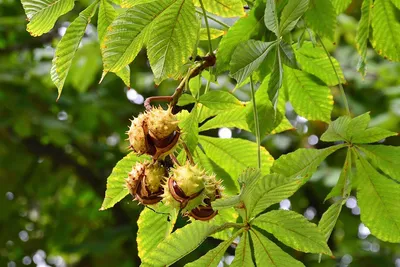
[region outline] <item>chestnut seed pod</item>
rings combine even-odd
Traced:
[[[162,184],[164,181],[166,173],[165,169],[159,162],[153,163],[147,161],[143,163],[138,163],[133,167],[131,172],[129,172],[128,177],[126,181],[127,186],[131,195],[142,204],[149,205],[154,204],[161,201],[162,197],[163,189]]]

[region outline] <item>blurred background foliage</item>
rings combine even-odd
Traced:
[[[98,212],[105,191],[106,179],[116,162],[127,153],[127,143],[124,139],[130,118],[143,110],[142,102],[147,96],[172,94],[177,82],[167,81],[156,89],[144,51],[131,66],[131,79],[132,89],[128,90],[115,75],[110,74],[99,84],[102,66],[96,31],[96,21],[91,21],[70,72],[62,97],[56,103],[57,91],[50,79],[49,72],[54,51],[54,46],[65,32],[67,26],[90,1],[84,0],[76,3],[74,10],[61,18],[51,32],[39,38],[33,38],[25,31],[26,21],[21,4],[16,0],[0,0],[0,239],[0,266],[136,266],[140,265],[136,245],[137,219],[142,208],[128,198],[108,211]],[[356,70],[358,57],[354,44],[355,33],[360,13],[361,0],[354,0],[346,12],[338,17],[336,44],[328,44],[331,51],[340,62],[347,80],[345,87],[352,111],[356,115],[371,111],[372,124],[397,132],[400,128],[400,64],[387,61],[381,58],[371,49],[368,55],[368,73],[364,80]],[[319,265],[318,256],[287,250],[307,266],[400,266],[400,245],[381,242],[369,234],[368,228],[361,224],[356,198],[352,197],[347,202],[329,243],[336,258],[323,257]],[[289,208],[303,214],[316,223],[331,203],[322,201],[337,179],[345,156],[339,152],[327,159],[311,181],[304,186],[289,200],[285,200],[273,208]],[[317,139],[328,126],[323,123],[308,121],[296,115],[290,105],[287,105],[287,116],[296,129],[276,135],[265,137],[262,143],[275,158],[301,147],[313,147],[320,148],[328,146]],[[232,136],[255,140],[251,134],[233,129],[220,129],[206,134],[228,138]],[[220,241],[209,240],[192,254],[176,264],[177,267],[197,258]],[[213,89],[233,90],[234,86],[228,76],[219,76],[217,85],[212,83]],[[333,118],[344,114],[337,87],[333,89],[336,105],[332,114]],[[248,100],[248,88],[244,87],[234,91],[243,100]],[[400,145],[399,137],[385,140],[388,145]],[[228,265],[233,257],[227,254],[222,265]]]

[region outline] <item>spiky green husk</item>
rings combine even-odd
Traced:
[[[142,154],[147,152],[146,142],[145,135],[146,134],[143,129],[143,125],[147,119],[147,115],[145,114],[140,114],[136,119],[135,117],[131,124],[127,133],[130,146],[136,153]]]
[[[145,169],[145,178],[146,184],[149,189],[152,193],[158,192],[162,183],[165,178],[165,170],[163,166],[162,166],[157,162],[154,164],[148,164],[146,168]]]
[[[166,205],[175,209],[180,209],[180,202],[177,201],[172,195],[169,190],[168,183],[167,181],[164,185],[163,183],[163,191],[164,191],[162,195],[161,196],[163,199],[163,203]]]
[[[160,107],[158,108],[154,108],[147,113],[147,122],[148,128],[150,132],[155,138],[159,139],[163,139],[167,137],[177,130],[178,126],[178,121],[176,115],[172,114],[172,108],[170,107],[166,110]]]

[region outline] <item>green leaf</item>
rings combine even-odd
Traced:
[[[216,216],[208,222],[217,225],[224,225],[228,223],[232,224],[236,222],[238,218],[238,214],[233,207],[229,208],[219,210],[217,216]],[[210,236],[214,238],[225,241],[226,240],[230,239],[235,233],[237,229],[233,228],[225,228],[224,230],[216,232]]]
[[[295,52],[299,64],[304,71],[308,73],[312,74],[317,77],[325,83],[330,86],[338,85],[338,80],[335,71],[337,72],[341,83],[345,83],[346,81],[340,66],[338,62],[335,58],[331,57],[335,70],[334,70],[330,61],[329,57],[321,47],[314,47],[311,42],[305,42],[302,47]]]
[[[245,231],[242,236],[241,235],[240,241],[235,251],[235,257],[233,261],[230,266],[231,267],[254,267],[254,263],[253,263],[251,250],[249,232]]]
[[[149,159],[149,157],[145,156],[138,157],[134,152],[132,152],[119,161],[113,169],[110,175],[107,179],[107,187],[104,200],[100,210],[104,210],[113,207],[117,203],[122,200],[125,196],[129,194],[128,188],[126,187],[126,183],[125,179],[128,177],[128,173],[131,171],[133,166],[138,162],[142,162]]]
[[[285,35],[285,34],[290,32],[296,25],[298,21],[305,12],[307,9],[309,5],[309,1],[307,0],[291,0],[293,1],[288,1],[288,3],[284,8],[281,15],[280,24],[279,28],[280,26],[281,35]]]
[[[370,230],[372,234],[383,241],[398,243],[400,242],[400,184],[395,182],[380,174],[362,157],[358,157],[356,164],[357,171],[356,175],[359,182],[357,193],[358,202],[361,212],[361,220]]]
[[[177,78],[181,68],[188,60],[196,44],[199,32],[199,24],[192,1],[180,0],[175,0],[172,4],[161,13],[154,21],[152,25],[147,44],[147,52],[151,67],[154,74],[157,85],[166,78]]]
[[[291,153],[282,156],[275,161],[271,169],[272,172],[281,174],[285,177],[293,179],[302,179],[304,184],[308,180],[325,158],[337,150],[344,147],[344,145],[337,145],[322,149],[307,149],[301,148]]]
[[[397,136],[397,133],[386,130],[382,128],[374,127],[361,132],[358,132],[352,136],[352,142],[361,144],[378,142],[379,141],[388,137],[393,136]]]
[[[291,68],[297,69],[298,68],[298,64],[296,58],[295,53],[291,45],[290,45],[284,41],[281,41],[279,44],[280,53],[282,61],[282,63],[283,63]]]
[[[341,116],[335,120],[330,123],[328,128],[322,135],[320,139],[325,142],[345,141],[345,140],[349,142],[350,138],[347,133],[349,127],[349,123],[350,123],[352,119],[348,116]],[[365,130],[365,127],[364,129],[361,130]]]
[[[224,193],[234,195],[238,193],[239,189],[236,180],[233,180],[231,176],[223,169],[212,160],[205,155],[202,150],[198,147],[197,147],[195,151],[194,158],[195,163],[198,164],[211,173],[215,174],[217,179],[222,181],[222,185],[223,185],[225,189]]]
[[[196,103],[196,97],[195,99],[192,95],[188,94],[182,94],[178,101],[177,105],[180,106],[184,106],[189,104]]]
[[[73,9],[75,0],[21,0],[26,15],[29,22],[27,26],[27,31],[33,36],[39,36],[50,31],[59,17]]]
[[[105,34],[108,26],[114,21],[118,14],[112,5],[108,0],[100,0],[100,3],[97,26],[98,24],[98,39],[101,44]],[[116,75],[121,78],[121,79],[128,88],[130,88],[130,69],[128,65],[123,68],[120,71],[116,72]]]
[[[222,36],[226,33],[225,31],[213,28],[210,28],[210,35],[211,39],[216,39]],[[202,28],[201,27],[200,32],[199,40],[208,40],[208,33],[206,28]]]
[[[373,165],[381,170],[388,175],[393,179],[400,181],[400,170],[399,166],[400,160],[400,147],[389,146],[381,145],[361,145],[356,147],[360,149],[360,150],[364,152],[367,157],[371,160]]]
[[[277,239],[286,245],[300,251],[312,253],[321,253],[329,255],[332,255],[331,251],[326,243],[325,238],[316,225],[310,222],[303,216],[292,211],[284,210],[273,210],[256,218],[252,221],[252,225],[254,225],[273,234]]]
[[[196,267],[213,266],[217,266],[219,263],[225,252],[232,243],[236,238],[236,237],[242,233],[243,233],[244,229],[240,229],[242,230],[237,231],[231,238],[221,243],[215,248],[211,250],[210,250],[204,255],[197,260],[193,262],[186,264],[185,267]]]
[[[343,141],[351,142],[352,136],[360,133],[364,132],[368,125],[370,121],[370,116],[368,112],[363,114],[352,119],[348,116],[342,116],[335,120],[336,121],[331,122],[328,128],[325,133],[321,136],[321,140],[326,142]]]
[[[266,5],[264,18],[264,22],[266,26],[268,29],[276,34],[276,36],[280,37],[281,36],[280,32],[279,25],[278,17],[276,7],[275,0],[267,0]]]
[[[165,12],[175,1],[169,0],[160,0],[160,1],[139,5],[138,5],[127,10],[118,16],[108,28],[101,46],[104,72],[117,72],[133,61],[146,42],[153,22]],[[114,41],[118,38],[118,42]]]
[[[279,96],[279,90],[282,86],[283,80],[283,74],[284,70],[283,70],[281,57],[280,53],[280,49],[276,49],[275,51],[276,51],[275,59],[272,71],[270,77],[268,85],[268,94],[271,101],[273,105],[274,109],[276,109]]]
[[[143,262],[148,254],[149,255],[153,249],[172,232],[175,222],[177,218],[178,212],[170,207],[169,207],[160,203],[158,205],[151,207],[156,211],[146,208],[141,212],[138,221],[137,219],[138,229],[137,235],[138,253]]]
[[[302,263],[296,260],[284,251],[278,246],[267,238],[261,233],[253,229],[251,229],[250,235],[254,245],[254,253],[256,262],[256,266],[271,266],[282,267],[287,266],[300,267],[304,266]]]
[[[201,126],[200,125],[199,131],[205,131],[211,129],[219,128],[224,127],[234,127],[248,131],[250,131],[250,130],[246,121],[246,116],[247,108],[241,107],[240,108],[236,108],[228,111],[220,112],[218,115],[211,119],[207,121]]]
[[[236,79],[237,83],[241,83],[253,73],[259,67],[273,47],[276,45],[276,42],[266,42],[254,40],[249,40],[238,45],[232,56],[232,60],[230,63],[230,75]]]
[[[352,151],[351,149],[347,149],[347,153],[345,162],[338,181],[334,188],[331,191],[326,197],[325,200],[336,196],[341,196],[345,198],[349,196],[352,188],[351,184],[352,182]]]
[[[197,122],[198,115],[197,106],[195,106],[187,117],[179,122],[179,126],[181,130],[181,137],[184,142],[185,142],[191,153],[193,153],[198,143],[198,120]]]
[[[278,174],[270,174],[259,179],[254,188],[254,189],[248,196],[246,208],[247,208],[249,214],[249,218],[256,216],[272,205],[278,203],[284,199],[288,198],[294,194],[301,186],[303,183],[298,180],[293,180],[282,175]]]
[[[321,219],[318,225],[318,227],[320,231],[324,236],[326,241],[328,241],[331,234],[335,226],[341,211],[342,207],[342,201],[339,201],[330,206],[327,211],[323,214]]]
[[[326,37],[333,41],[336,27],[336,12],[333,5],[331,1],[310,0],[310,6],[305,14],[306,24],[314,31],[321,36]]]
[[[384,57],[394,61],[400,61],[400,24],[396,18],[396,11],[393,5],[390,1],[384,0],[376,0],[374,2],[372,20],[372,29],[373,27],[371,44],[377,52],[379,54]]]
[[[240,201],[239,195],[235,195],[233,196],[229,196],[224,198],[218,199],[212,202],[212,205],[213,209],[218,210],[229,208],[236,206]]]
[[[232,94],[226,91],[221,91],[219,90],[217,91],[213,90],[215,91],[210,91],[205,94],[201,95],[199,99],[199,103],[200,103],[207,107],[211,109],[224,110],[228,110],[243,106],[243,104]]]
[[[396,8],[400,9],[400,0],[391,0],[391,1],[396,7]]]
[[[165,238],[151,253],[144,258],[143,266],[161,266],[170,265],[174,263],[188,254],[198,247],[208,236],[217,231],[218,231],[219,227],[206,222],[195,221],[183,227],[178,229],[170,235]]]
[[[337,14],[344,12],[348,7],[351,4],[352,0],[332,0],[332,3],[335,9]],[[369,0],[367,0],[368,3]]]
[[[78,17],[69,25],[65,34],[60,41],[57,46],[54,57],[52,63],[51,74],[51,78],[54,83],[58,89],[58,98],[60,97],[63,87],[77,49],[78,49],[80,43],[85,32],[85,30],[96,10],[97,9],[98,1],[95,1],[88,7],[80,13]]]
[[[120,4],[122,8],[131,8],[137,5],[149,3],[158,1],[156,0],[117,0],[122,2],[118,4]]]
[[[205,9],[209,12],[217,15],[221,17],[233,17],[244,16],[245,14],[243,7],[243,4],[241,0],[202,0]],[[200,7],[200,4],[198,0],[194,0],[194,2],[196,6]]]
[[[243,170],[249,167],[257,167],[257,144],[246,140],[237,138],[223,139],[211,137],[200,136],[200,145],[204,148],[206,155],[233,177],[237,177],[241,174]],[[263,174],[267,174],[274,160],[273,158],[263,146],[261,149],[261,154],[262,166],[261,171]]]
[[[258,114],[259,125],[261,137],[262,137],[271,132],[277,127],[282,120],[282,115],[279,111],[275,111],[275,110],[268,96],[267,92],[268,88],[269,80],[266,78],[260,86],[255,95]],[[253,104],[251,103],[246,106],[246,114],[247,112],[246,118],[248,126],[255,135],[256,131],[253,110]]]
[[[285,68],[286,73],[285,77],[288,90],[289,99],[295,110],[299,115],[311,120],[319,120],[329,123],[334,101],[330,90],[328,87],[320,85],[313,80],[310,76],[303,72],[295,69]]]
[[[259,3],[253,7],[247,17],[243,17],[236,21],[234,25],[230,27],[226,35],[222,39],[219,44],[218,49],[216,56],[217,60],[216,65],[216,73],[218,74],[224,71],[229,69],[229,65],[232,57],[232,55],[239,44],[248,40],[256,36],[263,27],[264,10],[265,6],[261,3]]]
[[[367,49],[367,45],[370,33],[370,27],[372,19],[372,13],[373,4],[372,0],[364,0],[362,4],[361,11],[361,18],[358,25],[356,37],[356,46],[358,51],[360,55],[360,60],[357,66],[357,69],[364,77],[366,73],[366,63]]]
[[[112,23],[117,16],[118,15],[111,3],[107,0],[100,0],[100,5],[99,9],[97,29],[98,31],[98,38],[100,42],[102,41],[104,36],[106,32],[107,27]]]

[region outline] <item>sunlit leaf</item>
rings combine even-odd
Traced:
[[[357,179],[359,182],[357,190],[357,197],[361,214],[361,221],[370,229],[371,233],[381,240],[396,243],[400,242],[400,188],[400,184],[394,181],[389,179],[376,171],[364,158],[359,157],[356,160],[356,171]]]
[[[242,266],[250,267],[254,267],[254,262],[253,264],[251,249],[249,232],[245,231],[242,236],[241,235],[240,241],[235,251],[235,257],[233,261],[230,266],[233,267],[244,267]]]
[[[331,1],[310,0],[310,6],[305,14],[306,24],[318,34],[322,36],[326,37],[333,41],[336,27],[336,12],[334,7]]]
[[[356,46],[358,51],[360,55],[360,60],[358,64],[357,68],[365,77],[366,71],[366,63],[367,49],[368,41],[370,33],[370,28],[372,17],[373,11],[372,13],[373,4],[372,0],[364,0],[362,4],[361,13],[361,17],[358,25],[356,37]]]
[[[27,31],[33,36],[39,36],[50,31],[59,17],[73,9],[75,0],[61,0],[63,1],[55,0],[21,0],[24,9],[29,22],[27,26]]]
[[[321,253],[331,255],[331,251],[326,243],[325,238],[316,225],[308,221],[304,216],[289,210],[273,210],[256,218],[252,221],[252,225],[254,225],[273,234],[279,241],[297,250],[305,252],[316,253]]]
[[[286,266],[300,267],[304,266],[302,263],[296,260],[284,251],[278,246],[273,242],[271,241],[261,233],[259,231],[252,229],[250,235],[254,245],[254,253],[256,262],[256,266],[273,266],[277,267]]]
[[[52,63],[51,74],[51,78],[54,83],[58,89],[58,99],[60,96],[73,59],[85,32],[85,30],[96,10],[98,5],[98,1],[92,2],[92,4],[79,14],[78,18],[77,18],[71,23],[67,29],[65,34],[60,41],[57,46],[54,57]]]
[[[199,99],[199,103],[200,103],[207,107],[211,109],[224,110],[228,110],[243,106],[243,104],[232,94],[226,91],[216,90],[214,90],[202,95]]]
[[[241,0],[202,0],[205,9],[209,12],[217,15],[223,17],[232,17],[243,16],[245,15],[243,7],[243,4]],[[198,0],[194,0],[195,5],[199,7],[200,7],[200,4]]]

